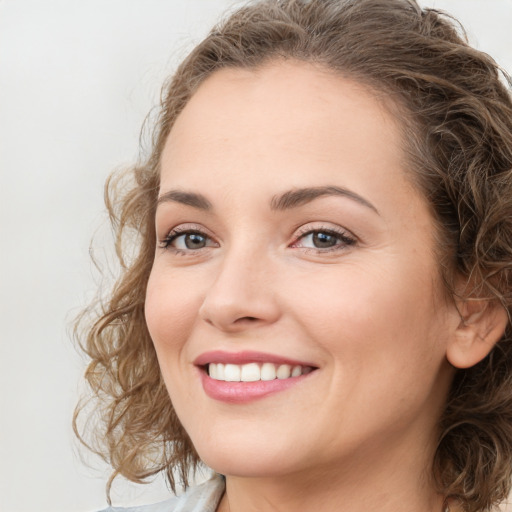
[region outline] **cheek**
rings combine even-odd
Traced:
[[[179,279],[167,272],[162,271],[157,266],[151,273],[146,292],[145,313],[147,326],[159,357],[163,352],[173,352],[181,350],[196,321],[199,308],[201,304],[201,296],[196,287],[190,285],[187,280]]]
[[[335,271],[328,269],[295,280],[297,287],[289,292],[289,296],[294,297],[296,305],[296,316],[310,335],[326,348],[334,358],[339,357],[354,364],[368,366],[373,362],[393,366],[407,366],[412,358],[426,357],[434,352],[442,352],[442,339],[444,322],[442,308],[433,307],[435,302],[442,302],[434,299],[436,277],[431,268],[425,269],[406,263],[383,264],[382,260],[378,266],[351,264]]]
[[[419,279],[415,272],[406,277],[403,272],[382,272],[369,266],[358,268],[354,265],[345,273],[322,278],[317,275],[315,281],[303,281],[302,285],[309,289],[309,294],[294,292],[297,307],[296,312],[303,329],[324,351],[332,385],[326,400],[333,399],[331,410],[343,411],[337,421],[348,429],[356,427],[356,431],[368,421],[368,415],[390,425],[398,421],[408,421],[425,410],[436,418],[438,404],[444,401],[448,383],[440,377],[445,361],[445,348],[448,332],[442,308],[434,306],[433,289],[430,276]]]

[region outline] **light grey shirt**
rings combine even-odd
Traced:
[[[224,478],[220,475],[215,475],[211,478],[202,484],[190,488],[183,494],[165,501],[149,505],[138,506],[126,508],[120,507],[110,507],[99,512],[215,512],[218,506],[225,489],[225,483]]]

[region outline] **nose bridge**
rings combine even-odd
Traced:
[[[273,269],[265,244],[257,243],[252,239],[237,243],[226,249],[216,269],[216,274],[210,287],[207,291],[200,312],[202,318],[222,330],[238,330],[249,323],[254,324],[268,323],[275,321],[278,315],[278,311],[273,288]]]
[[[258,279],[262,277],[266,273],[271,273],[271,268],[267,261],[266,265],[263,263],[268,259],[267,251],[263,249],[266,244],[262,243],[258,243],[249,242],[237,244],[230,249],[227,253],[219,277],[226,278],[227,283],[232,279],[240,283],[246,283],[244,289],[249,292],[258,290],[252,290],[253,286],[258,283]]]

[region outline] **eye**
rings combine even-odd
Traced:
[[[161,241],[161,247],[165,249],[171,249],[179,253],[197,251],[209,247],[216,247],[219,245],[211,239],[208,235],[198,230],[188,229],[184,229],[174,228],[165,239]]]
[[[314,232],[304,237],[303,238],[303,243],[306,243],[306,239],[310,243],[316,248],[320,248],[320,249],[333,247],[333,246],[337,245],[339,237],[336,235],[325,232]]]
[[[356,243],[356,239],[346,231],[342,230],[320,228],[318,229],[307,229],[306,231],[299,235],[298,239],[291,245],[294,247],[316,250],[322,252],[326,252],[338,249],[342,250]]]
[[[179,235],[175,236],[169,245],[171,245],[178,249],[185,250],[185,249],[194,250],[200,249],[206,247],[208,239],[207,237],[199,233],[195,233],[186,233]]]

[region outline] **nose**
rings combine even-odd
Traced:
[[[207,291],[199,312],[200,317],[206,322],[224,332],[234,333],[274,323],[280,317],[280,309],[277,304],[275,292],[275,274],[269,261],[260,254],[247,254],[247,251],[234,251],[223,259],[219,266],[211,286]]]

